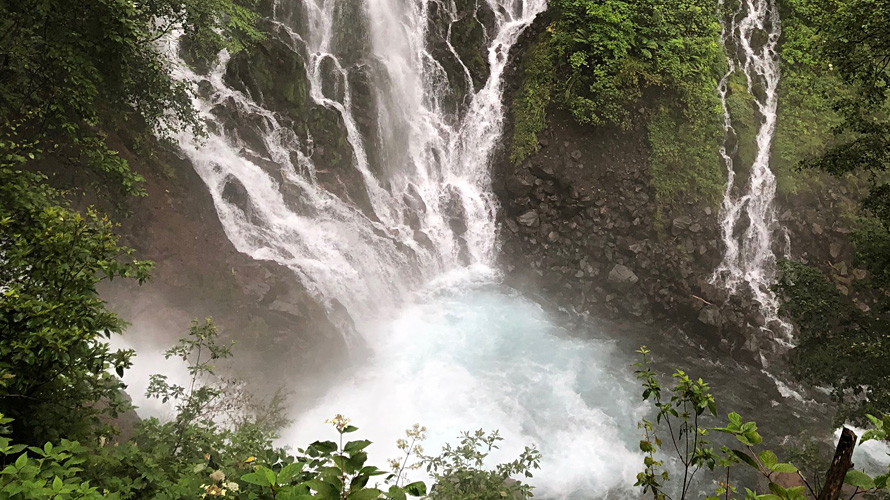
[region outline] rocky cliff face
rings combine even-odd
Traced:
[[[125,281],[106,282],[102,293],[132,326],[126,335],[133,343],[164,349],[186,333],[191,319],[212,317],[225,338],[237,339],[236,353],[239,366],[251,367],[242,375],[257,382],[276,381],[273,390],[280,384],[280,369],[285,366],[303,366],[308,371],[317,371],[344,355],[343,336],[332,323],[323,307],[306,292],[293,272],[272,262],[255,260],[237,251],[226,236],[206,187],[188,162],[178,158],[177,152],[162,147],[151,161],[145,161],[133,152],[126,137],[115,136],[116,146],[138,171],[146,177],[147,197],[127,200],[127,209],[132,215],[120,218],[123,242],[135,249],[137,258],[155,261],[152,280],[141,286]],[[153,336],[150,342],[134,337]],[[297,394],[303,388],[293,386]]]
[[[678,326],[700,343],[731,352],[735,357],[758,364],[760,351],[774,349],[761,330],[770,327],[749,295],[730,296],[708,282],[724,253],[719,231],[719,201],[657,200],[648,167],[650,148],[646,133],[646,117],[642,113],[635,117],[635,126],[629,131],[578,125],[568,114],[551,108],[547,129],[539,135],[539,150],[518,165],[510,161],[512,116],[508,116],[505,144],[493,166],[495,190],[501,205],[502,262],[509,278],[520,288],[536,291],[577,312],[610,318]],[[819,189],[779,196],[777,211],[791,241],[791,258],[817,265],[833,277],[841,291],[849,291],[852,283],[866,277],[863,270],[855,269],[847,236],[851,229],[850,215],[859,198],[854,183],[821,178]],[[515,53],[506,100],[521,84],[522,52]]]

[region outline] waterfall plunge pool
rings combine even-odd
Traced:
[[[433,281],[387,320],[373,323],[363,330],[370,355],[348,367],[349,373],[333,382],[326,396],[310,408],[296,410],[297,420],[282,436],[282,443],[303,445],[336,435],[325,421],[338,413],[348,416],[360,430],[349,437],[372,440],[369,463],[384,468],[387,459],[400,457],[395,441],[416,422],[428,428],[425,453],[434,456],[445,442],[456,444],[461,431],[498,430],[504,439],[486,464],[490,466],[516,458],[526,445],[535,444],[544,457],[532,480],[537,498],[601,498],[630,489],[642,465],[636,421],[644,414],[629,359],[612,341],[595,338],[575,338],[540,306],[500,283],[495,272],[481,266],[449,273]],[[412,471],[411,480],[427,479],[418,471]]]

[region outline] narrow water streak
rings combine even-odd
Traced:
[[[322,422],[338,413],[346,414],[360,429],[354,436],[375,441],[370,451],[376,465],[384,466],[384,459],[399,457],[395,442],[415,422],[428,427],[430,436],[424,447],[428,454],[435,454],[445,442],[455,443],[461,430],[498,429],[505,440],[489,465],[514,459],[525,445],[536,444],[545,457],[533,480],[538,498],[599,498],[630,488],[643,460],[635,448],[639,438],[636,423],[641,413],[629,363],[608,341],[571,338],[541,307],[496,282],[493,272],[479,267],[446,275],[425,288],[392,321],[374,326],[369,360],[351,367],[349,376],[337,383],[315,407],[307,410],[284,437],[287,443],[304,445],[322,436],[333,436],[334,431]],[[411,479],[425,479],[415,472]]]
[[[776,0],[743,0],[729,18],[722,20],[721,40],[727,53],[729,70],[720,82],[719,89],[724,115],[725,142],[720,151],[727,170],[728,180],[721,211],[721,228],[725,251],[723,260],[715,272],[712,282],[719,283],[735,294],[741,288],[750,292],[768,322],[766,327],[777,341],[787,344],[791,339],[791,326],[778,318],[778,300],[770,289],[775,279],[775,255],[773,251],[773,234],[778,226],[775,210],[776,177],[770,168],[771,147],[777,121],[778,86],[780,79],[778,44],[781,33],[781,25]],[[734,127],[727,102],[729,81],[737,71],[741,71],[746,81],[747,91],[753,98],[756,114],[760,121],[755,138],[755,154],[746,185],[736,186],[736,167],[746,167],[733,162],[733,151],[728,151],[726,142],[737,139],[737,131]],[[719,1],[721,11],[725,2]]]

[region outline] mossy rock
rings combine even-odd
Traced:
[[[304,61],[300,55],[293,51],[281,41],[273,38],[268,38],[246,51],[236,54],[229,63],[225,76],[226,83],[234,88],[251,96],[256,102],[270,110],[283,114],[295,121],[306,115],[309,101]]]

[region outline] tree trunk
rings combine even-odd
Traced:
[[[826,479],[823,487],[819,495],[818,500],[837,500],[840,494],[847,471],[853,467],[852,460],[852,453],[858,437],[849,429],[844,427],[838,443],[836,451],[830,467],[826,475]]]

